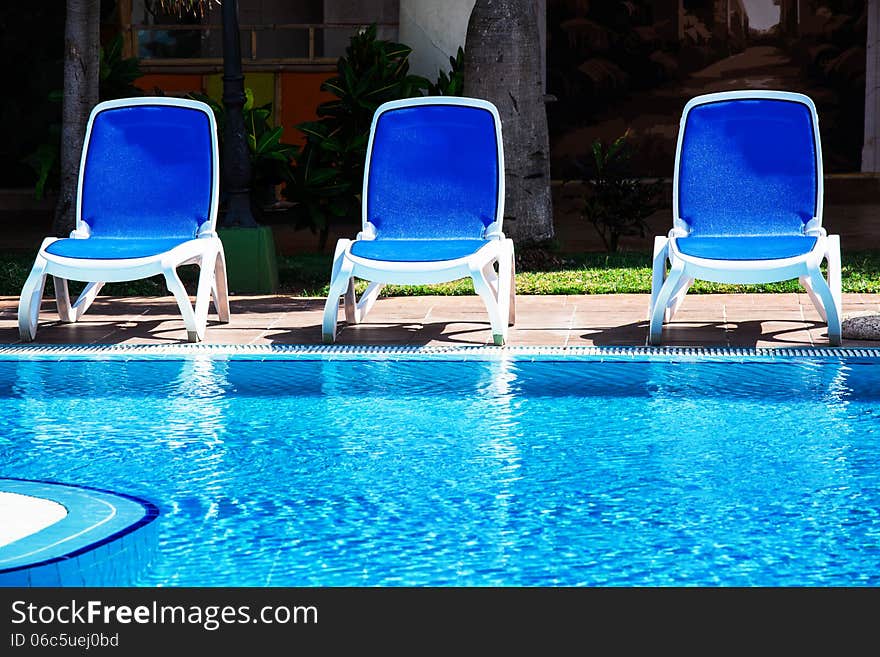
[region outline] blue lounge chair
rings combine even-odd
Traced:
[[[659,345],[664,321],[670,321],[695,278],[724,283],[756,284],[798,278],[828,327],[829,343],[841,344],[841,269],[839,235],[828,235],[822,225],[823,197],[823,170],[817,112],[811,98],[797,93],[749,90],[701,95],[689,101],[684,109],[679,132],[673,183],[673,226],[667,237],[655,237],[650,315],[649,343]],[[821,261],[827,260],[827,280],[820,271]]]
[[[504,344],[515,314],[514,245],[502,232],[504,200],[504,165],[500,118],[494,105],[486,101],[457,97],[424,97],[384,103],[375,112],[369,137],[362,200],[362,228],[355,240],[341,239],[337,243],[322,328],[324,342],[335,342],[340,296],[344,296],[345,321],[359,324],[372,306],[384,284],[433,284],[470,276],[475,289],[487,307],[495,345]],[[354,278],[370,281],[359,301],[355,299]]]
[[[53,275],[58,314],[62,322],[77,322],[93,302],[105,282],[129,281],[162,274],[182,313],[189,341],[201,341],[205,335],[209,302],[212,298],[221,322],[229,322],[229,315],[224,250],[215,231],[219,196],[219,166],[215,117],[209,106],[201,102],[172,98],[149,97],[108,101],[96,105],[89,118],[79,174],[75,229],[67,239],[45,238],[21,293],[18,311],[19,330],[22,341],[31,341],[35,338],[46,276]],[[183,264],[198,264],[200,272],[194,307],[175,269]],[[75,303],[70,302],[67,280],[87,282]]]

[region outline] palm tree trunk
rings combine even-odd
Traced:
[[[99,30],[100,0],[67,0],[66,9],[61,148],[60,158],[61,180],[53,224],[53,232],[59,236],[65,236],[73,229],[75,222],[76,195],[80,161],[88,115],[98,100],[99,78]]]
[[[506,192],[504,233],[518,243],[536,243],[551,239],[554,235],[550,189],[549,140],[542,78],[539,35],[534,6],[532,0],[477,0],[470,16],[465,44],[464,95],[488,100],[497,105],[502,121],[506,176],[505,180]]]

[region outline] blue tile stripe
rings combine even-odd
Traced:
[[[10,478],[0,478],[0,491],[47,499],[60,504],[68,510],[68,515],[54,524],[0,548],[0,585],[6,575],[20,570],[33,569],[74,558],[117,540],[155,520],[159,513],[158,507],[148,501],[128,495],[85,486]]]

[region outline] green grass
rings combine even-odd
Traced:
[[[635,294],[650,294],[651,272],[649,254],[628,252],[615,254],[595,253],[553,256],[546,262],[537,265],[532,257],[517,275],[517,293],[527,295],[602,294],[622,293]],[[298,296],[327,296],[332,256],[320,254],[278,257],[280,293]],[[843,292],[880,293],[880,251],[844,252],[842,278]],[[0,253],[0,296],[18,296],[33,261],[33,254],[11,253]],[[452,295],[473,295],[473,287],[468,279],[436,285],[410,286],[388,285],[383,290],[383,296]],[[696,293],[773,292],[794,292],[801,289],[797,280],[780,283],[753,285],[737,285],[696,282],[690,292]],[[118,296],[163,296],[168,294],[161,276],[143,280],[105,285],[102,294]],[[187,266],[180,269],[182,279],[189,289],[193,289],[197,274],[196,266]],[[81,286],[71,282],[71,293],[76,294]],[[366,283],[359,280],[357,287],[360,293]],[[51,293],[51,279],[47,284],[47,293]]]

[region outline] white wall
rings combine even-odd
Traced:
[[[400,0],[399,21],[399,40],[414,49],[409,59],[411,73],[424,76],[431,80],[436,80],[438,73],[449,69],[449,57],[455,55],[459,46],[464,48],[468,22],[475,0],[445,0],[441,2],[434,0]],[[546,0],[535,0],[538,23],[542,46],[540,54],[542,66],[542,71],[546,71]]]
[[[400,0],[399,21],[399,40],[414,49],[409,59],[411,73],[424,76],[433,81],[441,70],[445,71],[449,70],[449,57],[455,55],[459,46],[464,46],[468,20],[475,0],[447,0],[440,2],[433,0]]]

